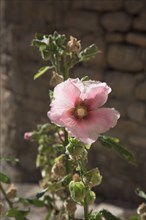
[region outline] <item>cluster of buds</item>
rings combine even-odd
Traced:
[[[81,51],[81,46],[80,41],[78,41],[75,37],[71,36],[70,37],[70,41],[68,41],[67,45],[69,50],[72,52],[77,54],[78,53]]]
[[[146,220],[146,204],[145,203],[141,203],[143,204],[140,204],[137,210],[137,214],[141,215],[140,216],[140,220]]]

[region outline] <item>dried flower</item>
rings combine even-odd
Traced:
[[[65,127],[69,134],[83,142],[87,144],[91,144],[97,140],[98,135],[107,131],[111,128],[115,126],[120,116],[119,112],[112,108],[100,108],[107,101],[108,95],[111,91],[111,88],[106,85],[108,84],[95,81],[87,81],[83,82],[77,78],[78,79],[70,79],[69,79],[61,83],[55,87],[54,92],[54,98],[51,103],[51,109],[48,113],[48,116],[52,122],[58,125]]]
[[[68,41],[67,45],[70,51],[76,53],[80,52],[81,48],[80,40],[79,42],[75,37],[71,36],[70,37],[70,41]]]
[[[60,83],[63,82],[63,77],[64,76],[60,75],[54,71],[53,70],[53,75],[50,80],[50,84],[53,88],[54,87]]]
[[[10,198],[15,198],[17,194],[17,188],[13,185],[15,184],[11,184],[7,191],[6,192],[7,196]]]
[[[142,215],[144,213],[146,213],[146,204],[145,203],[141,203],[143,204],[140,204],[137,210],[137,214]]]

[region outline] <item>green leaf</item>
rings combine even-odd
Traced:
[[[0,182],[7,183],[5,184],[10,184],[11,182],[10,178],[6,175],[4,173],[0,172]]]
[[[123,158],[133,165],[134,165],[138,164],[136,162],[136,160],[132,152],[131,152],[119,144],[119,139],[112,137],[108,136],[100,135],[98,140],[99,140],[102,145],[109,148],[116,150],[120,155]]]
[[[136,194],[140,197],[144,199],[146,199],[146,194],[144,193],[145,192],[140,189],[138,187],[135,191]]]
[[[28,204],[33,205],[34,205],[34,206],[39,208],[40,206],[40,208],[46,206],[44,202],[45,201],[40,200],[36,198],[32,199],[26,198],[20,198],[20,202],[21,202],[26,205],[30,205]]]
[[[89,220],[102,220],[103,219],[101,213],[100,213],[96,211],[97,212],[91,212],[89,218]]]
[[[34,76],[34,80],[40,77],[48,70],[53,68],[53,66],[46,66],[41,68],[40,68],[36,74]]]
[[[91,45],[84,50],[79,53],[80,62],[81,61],[87,61],[94,57],[98,52],[99,52],[97,47],[93,44]]]
[[[29,213],[29,209],[28,211],[20,210],[16,209],[18,208],[13,208],[9,210],[6,214],[7,217],[13,217],[17,219],[15,220],[26,220],[26,215]]]
[[[105,219],[106,220],[121,220],[115,216],[108,211],[107,210],[104,210],[100,211],[100,212]]]

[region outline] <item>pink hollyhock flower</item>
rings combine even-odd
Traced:
[[[24,139],[27,140],[31,140],[32,138],[32,132],[25,132],[24,135]]]
[[[115,126],[120,115],[114,108],[110,108],[100,107],[107,102],[108,95],[111,91],[111,88],[106,85],[108,84],[95,81],[87,81],[83,82],[77,78],[78,79],[70,79],[69,79],[57,85],[54,90],[54,98],[52,101],[50,110],[47,114],[51,121],[52,122],[60,126],[65,127],[69,134],[78,139],[84,143],[90,144],[96,141],[98,135],[107,131],[111,128]]]

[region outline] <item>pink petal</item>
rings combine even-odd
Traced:
[[[98,83],[94,84],[88,88],[84,96],[85,102],[89,107],[90,105],[90,109],[92,110],[96,109],[106,103],[108,96],[108,95],[111,91],[111,88],[106,85],[108,84],[104,83]]]
[[[89,123],[89,125],[93,128],[90,130],[94,130],[99,134],[103,133],[107,131],[111,128],[115,126],[117,123],[118,118],[119,120],[120,115],[118,111],[113,108],[99,108],[98,110],[91,112],[90,119],[88,123]]]
[[[60,102],[60,104],[65,105],[65,101],[69,104],[67,105],[73,106],[74,106],[74,105],[76,101],[79,97],[80,95],[80,91],[78,87],[76,85],[76,81],[78,80],[74,80],[69,78],[69,79],[57,85],[54,90],[54,97],[56,101]]]

